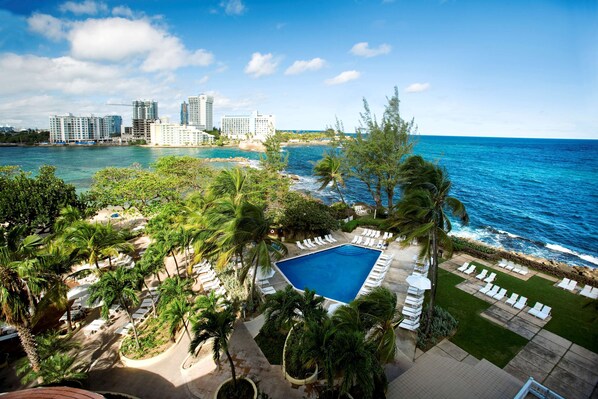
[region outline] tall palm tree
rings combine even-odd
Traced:
[[[317,177],[317,181],[321,184],[319,190],[325,189],[331,182],[333,187],[338,193],[342,202],[346,205],[344,198],[340,189],[341,186],[345,187],[344,178],[344,174],[342,167],[341,159],[333,153],[328,153],[314,165],[314,173]]]
[[[378,359],[381,363],[393,362],[397,350],[395,330],[400,320],[397,310],[397,297],[395,293],[384,287],[377,287],[367,294],[359,297],[352,302],[357,309],[364,328],[367,332],[367,340],[375,346]]]
[[[199,319],[192,325],[193,337],[190,344],[189,352],[193,354],[197,348],[207,341],[212,339],[212,345],[213,359],[220,368],[221,350],[225,353],[231,369],[233,389],[236,389],[237,380],[235,366],[229,351],[229,339],[234,329],[234,325],[236,318],[236,310],[231,303],[227,303],[224,308],[218,311],[209,309],[204,311]]]
[[[297,312],[300,306],[301,300],[301,294],[295,290],[293,286],[287,284],[286,290],[278,291],[271,295],[267,296],[262,308],[265,319],[264,328],[266,330],[288,332],[297,320],[298,315]]]
[[[250,203],[246,202],[241,206],[241,216],[238,220],[234,234],[236,238],[235,242],[249,242],[249,248],[247,257],[248,261],[241,272],[240,278],[243,282],[251,267],[253,270],[252,281],[250,287],[250,298],[249,302],[252,307],[258,269],[260,269],[266,274],[272,270],[273,260],[279,260],[288,253],[288,249],[280,240],[270,237],[269,234],[271,227],[270,221],[265,217],[263,209]]]
[[[67,205],[59,211],[59,215],[56,219],[54,223],[54,232],[58,234],[62,233],[69,227],[83,218],[83,215],[79,209],[71,205]]]
[[[103,303],[101,311],[102,316],[106,319],[109,317],[109,309],[114,304],[120,305],[125,311],[131,323],[137,348],[140,348],[137,331],[135,324],[129,309],[129,305],[137,305],[139,302],[137,289],[139,282],[136,274],[132,269],[119,268],[103,273],[99,280],[89,288],[90,295],[89,300],[89,304],[101,299]]]
[[[176,333],[181,323],[190,339],[191,337],[188,328],[186,317],[192,307],[188,300],[184,298],[176,298],[168,303],[162,310],[160,314],[161,319],[168,325],[172,340],[174,341]]]
[[[191,280],[176,276],[165,279],[159,287],[160,297],[160,308],[164,308],[174,301],[180,299],[187,301],[193,293],[191,286]]]
[[[23,229],[12,229],[7,232],[0,227],[0,314],[5,321],[16,328],[21,343],[33,370],[37,372],[40,368],[40,360],[32,330],[32,321],[36,309],[33,296],[29,287],[19,272],[21,262],[33,256],[34,252],[41,242],[40,238],[36,236],[28,236],[22,240],[21,236]]]
[[[406,236],[405,244],[417,238],[423,244],[419,256],[428,258],[430,262],[431,289],[428,316],[428,323],[426,327],[426,336],[429,335],[437,287],[438,267],[438,249],[441,244],[444,249],[444,255],[450,258],[452,254],[452,241],[448,235],[452,228],[449,213],[458,218],[464,224],[468,223],[469,217],[464,204],[456,198],[449,195],[452,185],[445,170],[437,165],[426,161],[420,156],[410,156],[401,167],[402,180],[401,185],[403,196],[399,202],[391,226],[397,228]]]

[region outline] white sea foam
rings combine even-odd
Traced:
[[[522,237],[515,234],[513,234],[509,232],[501,230],[497,230],[500,234],[504,234],[510,237],[511,238],[522,238]]]
[[[556,251],[573,255],[578,255],[571,250],[560,245],[556,244],[546,244],[545,246],[550,249]]]
[[[581,254],[573,251],[567,248],[557,244],[546,244],[546,247],[554,251],[565,253],[570,255],[575,256],[588,262],[598,265],[598,258],[594,256],[585,254]]]

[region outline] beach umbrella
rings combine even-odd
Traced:
[[[431,288],[431,282],[427,277],[415,275],[409,275],[406,280],[409,285],[419,290],[427,290]]]

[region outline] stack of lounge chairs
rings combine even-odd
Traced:
[[[226,295],[226,291],[222,285],[221,281],[212,268],[210,264],[206,262],[204,266],[201,267],[196,270],[199,273],[197,278],[201,283],[204,290],[208,291],[213,291],[219,295]]]
[[[551,308],[550,306],[544,305],[539,302],[537,302],[534,307],[529,310],[528,313],[542,320],[545,320],[550,316]]]
[[[590,286],[591,285],[587,285],[581,290],[580,295],[582,295],[592,299],[598,299],[598,288]]]
[[[364,283],[359,293],[361,295],[369,293],[372,289],[381,285],[389,269],[393,259],[393,255],[381,254]]]
[[[492,284],[491,282],[487,282],[487,284],[480,289],[479,292],[485,295],[498,301],[502,300],[505,296],[507,292],[507,290],[497,285]]]
[[[423,308],[424,296],[425,291],[413,287],[409,287],[407,296],[404,303],[402,311],[403,319],[399,325],[399,327],[412,331],[417,329],[420,324],[420,319]]]
[[[557,287],[562,288],[568,291],[573,292],[574,292],[575,289],[577,285],[577,281],[568,279],[569,278],[564,278],[562,281],[557,284]]]

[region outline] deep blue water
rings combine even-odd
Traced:
[[[564,140],[419,136],[415,152],[446,167],[453,183],[452,194],[466,204],[471,220],[470,225],[464,228],[457,223],[453,223],[453,233],[512,250],[573,264],[598,267],[598,140]],[[108,166],[127,166],[137,162],[146,168],[159,157],[167,155],[184,155],[222,158],[240,156],[258,160],[258,154],[231,148],[191,149],[180,148],[94,147],[67,148],[61,147],[0,147],[0,164],[17,164],[30,171],[34,171],[43,163],[55,164],[58,176],[82,189],[89,187],[93,172]],[[318,186],[311,174],[313,166],[311,162],[319,159],[327,148],[323,146],[287,147],[289,158],[288,172],[299,175],[301,179],[295,188],[308,191],[328,202],[337,200],[337,194],[329,190],[317,191]],[[372,201],[364,187],[359,181],[348,180],[343,193],[348,201]]]
[[[277,266],[295,288],[302,290],[308,288],[316,291],[319,295],[345,303],[352,301],[356,296],[380,254],[380,251],[351,245],[344,245],[278,262]]]

